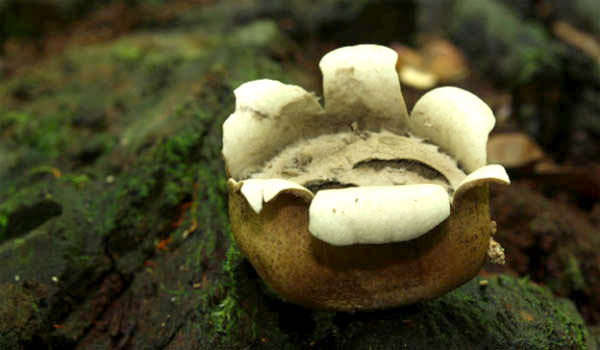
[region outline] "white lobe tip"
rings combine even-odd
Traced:
[[[303,198],[304,200],[309,201],[313,198],[313,193],[306,188],[296,183],[287,180],[279,179],[250,179],[239,182],[241,185],[241,191],[244,196],[253,210],[258,214],[262,211],[263,203],[267,203],[276,197],[281,193],[292,193],[299,197]]]
[[[330,244],[338,246],[357,244],[378,244],[404,241],[414,239],[428,232],[448,217],[450,213],[450,205],[447,193],[441,186],[430,184],[423,185],[381,186],[355,187],[342,189],[324,190],[318,192],[312,202],[309,211],[309,230],[313,236]]]
[[[459,184],[454,193],[453,197],[453,201],[455,201],[470,189],[477,186],[487,183],[492,182],[509,185],[510,184],[510,180],[503,166],[496,164],[483,166],[470,174]]]

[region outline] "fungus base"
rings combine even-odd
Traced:
[[[312,308],[348,311],[381,309],[408,304],[442,295],[473,278],[484,263],[491,235],[491,224],[489,214],[487,184],[469,190],[453,206],[451,216],[435,228],[417,239],[389,244],[360,244],[348,246],[334,246],[313,237],[308,230],[308,204],[304,199],[288,193],[282,193],[264,205],[260,215],[255,213],[239,190],[230,189],[229,209],[233,231],[237,242],[264,281],[285,300]]]

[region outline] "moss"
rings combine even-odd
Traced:
[[[232,334],[232,331],[240,326],[239,324],[242,317],[242,308],[240,307],[238,291],[235,282],[235,267],[242,261],[243,257],[239,250],[234,243],[229,246],[223,266],[223,270],[227,278],[223,286],[226,291],[226,295],[222,301],[210,312],[210,321],[216,332],[225,335]]]
[[[76,175],[67,174],[61,177],[62,180],[71,182],[71,183],[81,189],[84,185],[90,181],[89,175],[83,174]]]
[[[116,59],[123,62],[127,64],[136,62],[140,60],[143,56],[143,49],[137,46],[132,46],[124,43],[122,44],[117,44],[113,49],[113,53]]]
[[[570,284],[570,289],[576,291],[583,291],[589,288],[586,284],[584,275],[580,268],[579,263],[576,257],[572,255],[569,255],[567,262],[565,265],[564,278],[565,281]]]
[[[261,47],[268,47],[271,43],[281,41],[282,38],[276,23],[270,20],[257,20],[236,30],[231,39],[234,42],[238,45]]]
[[[32,118],[27,112],[21,111],[16,111],[7,111],[0,116],[0,125],[2,128],[4,130],[15,125],[18,125],[18,127],[23,128]]]
[[[347,338],[341,343],[346,345],[355,344],[350,349],[364,349],[368,342],[358,339],[368,333],[370,339],[384,338],[384,340],[373,343],[372,349],[383,349],[399,341],[409,347],[460,349],[469,347],[478,349],[489,348],[564,349],[585,349],[590,338],[583,321],[570,302],[562,301],[554,301],[550,291],[534,284],[526,279],[517,280],[511,277],[501,275],[490,279],[486,288],[479,285],[479,278],[438,299],[395,311],[390,311],[380,315],[364,315],[364,319],[358,322],[353,322]],[[416,334],[410,329],[416,327],[421,331]]]
[[[484,1],[469,0],[456,2],[453,10],[449,27],[449,32],[453,40],[466,51],[469,56],[478,58],[473,60],[479,70],[488,74],[496,81],[512,86],[529,81],[535,76],[551,71],[555,71],[558,65],[556,51],[545,30],[540,24],[525,22],[520,19],[504,5],[497,1]],[[479,33],[477,40],[472,36],[473,31]]]
[[[36,337],[44,327],[43,320],[39,305],[41,301],[40,291],[35,288],[27,289],[20,285],[9,283],[0,284],[0,348],[5,349],[17,349],[25,344],[32,344]]]
[[[50,197],[43,184],[37,184],[11,194],[11,196],[0,203],[0,243],[9,239],[19,237],[25,234],[53,218],[61,214],[62,210],[61,205]]]
[[[201,91],[195,100],[185,102],[175,109],[174,117],[186,120],[187,124],[173,136],[166,139],[153,150],[146,164],[137,170],[139,175],[132,178],[121,190],[139,201],[146,203],[159,193],[163,205],[175,205],[189,201],[192,205],[187,205],[185,212],[176,216],[177,225],[168,229],[173,240],[169,247],[184,245],[190,249],[184,261],[186,267],[202,276],[202,280],[211,282],[198,282],[203,286],[201,290],[196,289],[191,292],[198,304],[197,310],[202,310],[200,328],[207,327],[212,343],[239,342],[240,334],[252,334],[255,330],[250,318],[251,306],[242,306],[240,300],[240,282],[236,273],[244,263],[243,257],[234,245],[230,245],[230,236],[227,216],[226,183],[223,166],[220,159],[221,125],[229,112],[221,107],[233,102],[229,85],[222,71],[209,74],[211,91]],[[195,226],[196,230],[188,233],[192,238],[186,238],[184,231]],[[223,261],[214,257],[224,253]],[[197,243],[190,247],[190,239]],[[189,289],[182,294],[191,294]],[[195,241],[199,235],[201,240]]]
[[[7,232],[6,231],[8,224],[8,220],[9,220],[8,216],[6,212],[1,212],[0,210],[0,242],[4,241],[8,238],[5,232]]]

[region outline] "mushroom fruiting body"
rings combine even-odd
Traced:
[[[379,309],[412,303],[441,295],[471,279],[480,269],[490,245],[493,226],[489,216],[487,182],[510,183],[503,166],[486,164],[486,141],[495,121],[491,108],[473,94],[455,87],[436,88],[422,96],[409,115],[405,106],[395,68],[397,56],[393,50],[378,45],[359,45],[335,50],[322,57],[320,65],[324,78],[325,109],[321,107],[316,97],[299,87],[270,80],[251,81],[235,89],[236,109],[223,125],[223,154],[228,175],[230,222],[236,241],[263,280],[285,300],[313,308],[340,310]]]

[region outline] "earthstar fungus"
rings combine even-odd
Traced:
[[[486,141],[496,121],[490,108],[476,96],[459,88],[444,87],[431,90],[420,98],[409,116],[402,96],[396,69],[397,54],[392,50],[378,45],[359,45],[331,51],[321,59],[325,105],[324,110],[314,95],[297,86],[266,79],[247,82],[235,90],[236,108],[223,125],[223,154],[228,175],[230,222],[236,241],[263,280],[285,300],[312,308],[342,310],[379,309],[412,303],[444,294],[471,279],[480,270],[489,249],[496,261],[502,262],[502,250],[491,237],[494,229],[489,214],[487,183],[494,182],[509,184],[508,176],[501,165],[486,165]]]

